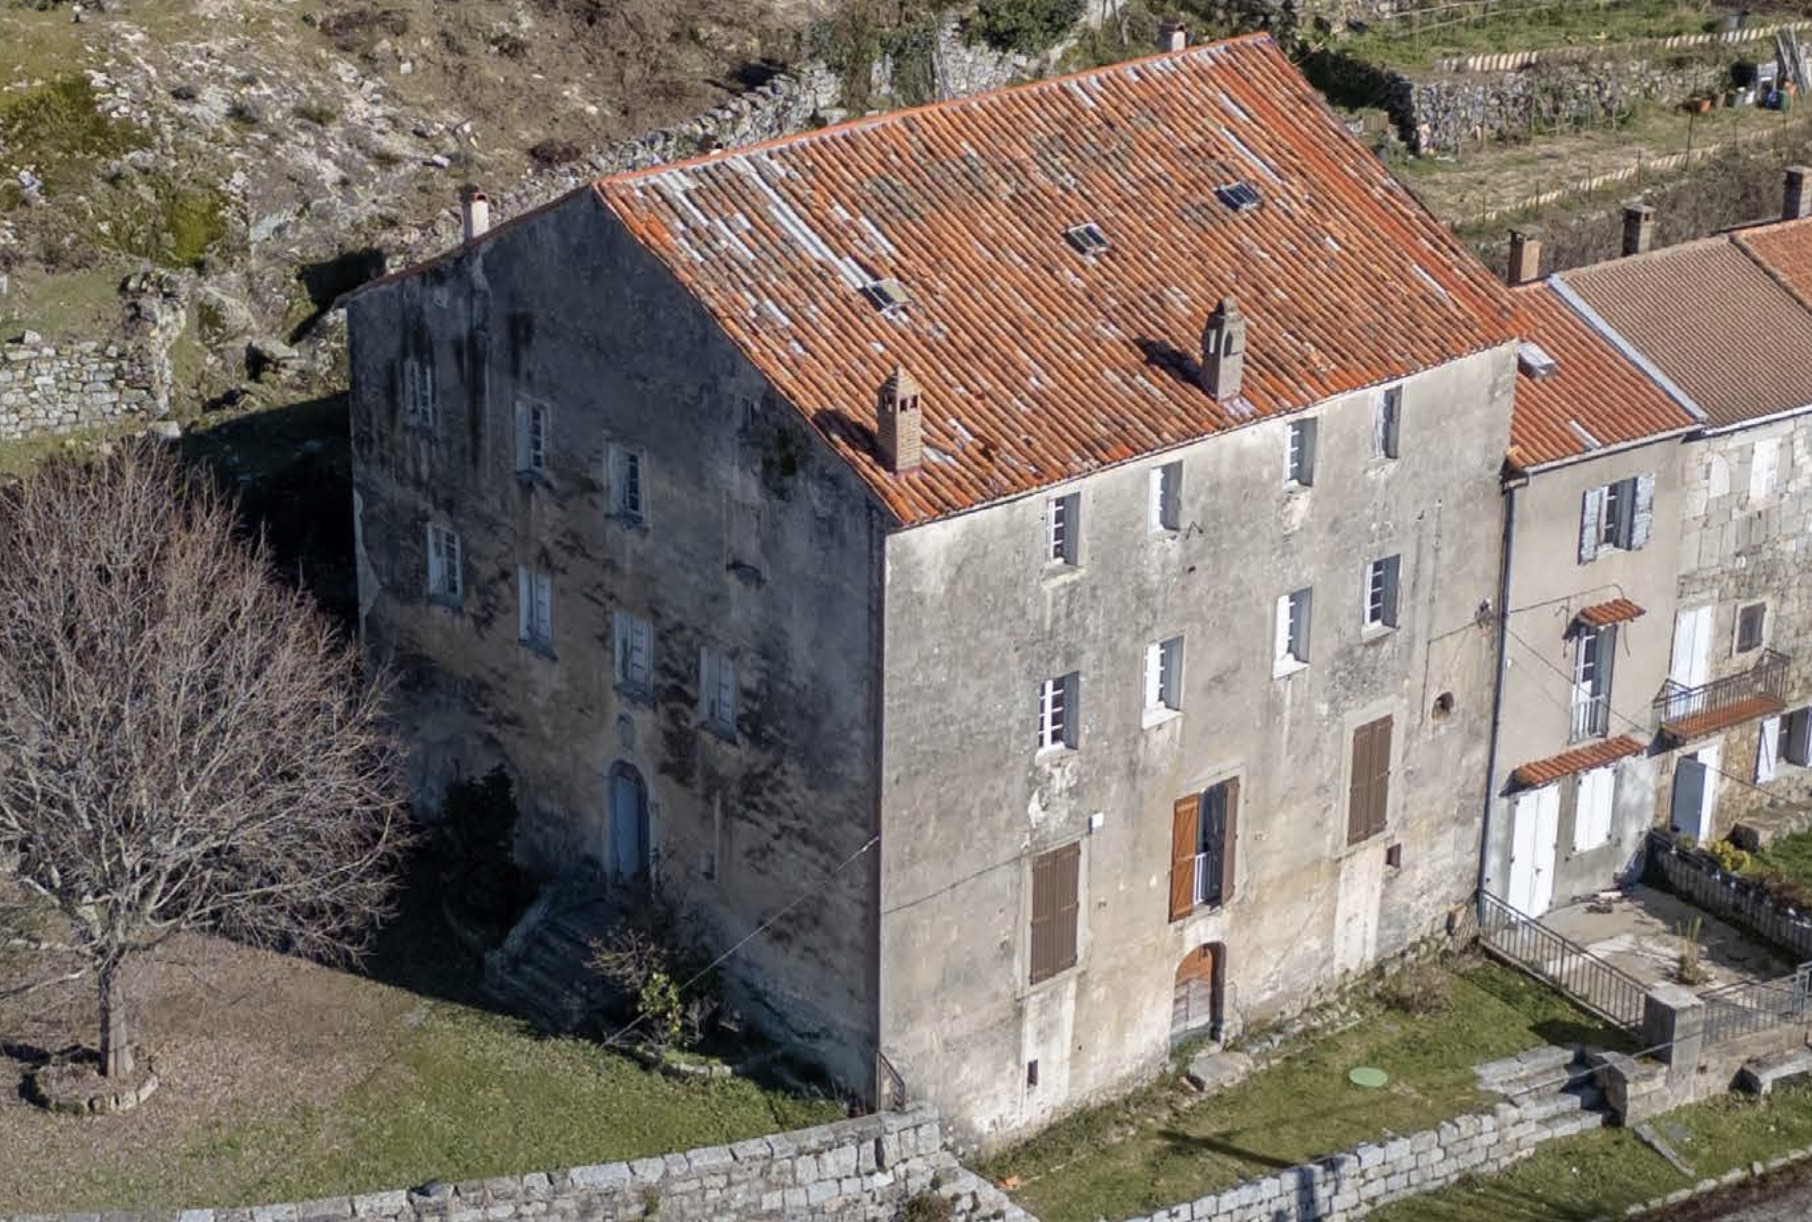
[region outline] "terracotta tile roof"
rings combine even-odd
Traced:
[[[1812,312],[1729,236],[1721,236],[1566,272],[1560,277],[1602,318],[1705,411],[1709,427],[1737,424],[1812,404]]]
[[[1590,628],[1596,628],[1634,620],[1646,613],[1644,608],[1625,598],[1619,598],[1602,603],[1593,604],[1583,608],[1576,614],[1575,621]]]
[[[1642,743],[1630,736],[1620,736],[1594,742],[1549,758],[1522,764],[1511,772],[1512,788],[1523,789],[1538,787],[1568,776],[1613,763],[1624,758],[1642,753],[1645,749]]]
[[[598,180],[597,194],[904,522],[926,521],[1408,374],[1510,340],[1508,294],[1342,125],[1268,38],[1255,36],[850,123],[743,150]],[[898,365],[924,386],[924,465],[890,475],[872,452],[875,391]],[[1195,380],[1203,326],[1218,300],[1233,295],[1249,324],[1242,395],[1217,403]],[[1087,256],[1066,240],[1066,229],[1095,222],[1110,248]],[[896,280],[909,299],[897,310],[880,310],[862,285]],[[1258,207],[1240,212],[1217,198],[1216,189],[1240,181],[1257,191]]]
[[[1780,222],[1742,230],[1732,235],[1733,239],[1805,302],[1812,305],[1812,219]]]
[[[1509,455],[1512,465],[1524,469],[1588,454],[1600,449],[1686,429],[1697,423],[1687,410],[1596,331],[1547,283],[1536,283],[1513,289],[1518,336],[1534,343],[1555,362],[1552,374],[1539,378],[1522,371],[1517,378]]]
[[[1777,714],[1785,709],[1785,701],[1772,695],[1759,694],[1726,706],[1674,720],[1665,720],[1661,726],[1669,739],[1681,742],[1703,737],[1745,722]]]

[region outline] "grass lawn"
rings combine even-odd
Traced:
[[[1452,11],[1382,23],[1340,44],[1340,49],[1368,61],[1404,67],[1425,66],[1445,57],[1581,45],[1595,45],[1702,32],[1713,23],[1714,12],[1725,6],[1673,0],[1497,0],[1484,6],[1489,15],[1481,20],[1463,20]],[[1761,11],[1770,6],[1752,3],[1757,22],[1767,19]]]
[[[1013,1197],[1045,1222],[1090,1222],[1097,1217],[1120,1218],[1189,1200],[1252,1176],[1329,1154],[1388,1132],[1406,1134],[1486,1105],[1494,1098],[1477,1090],[1472,1066],[1544,1043],[1622,1044],[1619,1036],[1544,988],[1491,963],[1454,976],[1448,1005],[1438,1014],[1413,1015],[1382,1009],[1347,1031],[1317,1040],[1289,1059],[1216,1096],[1204,1098],[1168,1079],[1117,1103],[1080,1113],[978,1168],[994,1180],[1019,1177]],[[1383,1090],[1367,1090],[1347,1082],[1347,1071],[1361,1064],[1383,1068],[1392,1079]]]
[[[1622,1214],[1627,1207],[1812,1142],[1812,1088],[1782,1086],[1767,1100],[1725,1095],[1680,1109],[1654,1122],[1659,1135],[1693,1168],[1693,1178],[1685,1177],[1626,1129],[1608,1128],[1544,1144],[1531,1157],[1503,1175],[1472,1180],[1441,1191],[1405,1200],[1371,1215],[1378,1222],[1575,1222]]]
[[[1758,865],[1775,869],[1801,885],[1812,887],[1812,830],[1784,837],[1774,841],[1754,856]]]

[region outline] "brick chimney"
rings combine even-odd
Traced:
[[[1799,165],[1788,167],[1785,172],[1782,219],[1787,220],[1803,219],[1812,214],[1812,191],[1808,191],[1808,176],[1812,176],[1812,167]]]
[[[490,226],[490,217],[488,199],[484,193],[475,186],[468,184],[461,188],[460,195],[463,241],[470,242],[487,231]]]
[[[1506,281],[1512,286],[1529,283],[1540,277],[1541,250],[1542,244],[1538,233],[1531,230],[1511,230],[1509,236],[1509,252]]]
[[[1239,395],[1242,383],[1243,357],[1246,345],[1246,323],[1233,297],[1224,297],[1209,318],[1202,334],[1201,382],[1204,389],[1218,401],[1223,402]]]
[[[1643,254],[1650,250],[1652,245],[1655,209],[1651,206],[1633,202],[1625,205],[1623,212],[1623,237],[1622,252],[1624,256]]]
[[[1175,20],[1166,20],[1159,27],[1159,49],[1163,52],[1177,52],[1185,49],[1188,42],[1187,28],[1182,22]]]
[[[921,389],[905,369],[897,366],[879,389],[877,405],[877,447],[880,459],[890,472],[899,473],[915,469],[920,466],[922,455],[922,417],[920,407]]]

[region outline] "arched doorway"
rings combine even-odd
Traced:
[[[1180,962],[1175,973],[1171,1038],[1175,1042],[1204,1031],[1216,1035],[1221,1027],[1224,988],[1225,950],[1223,943],[1207,943],[1191,949]]]
[[[651,834],[647,788],[639,772],[630,764],[619,762],[611,767],[608,776],[608,858],[610,874],[619,878],[631,878],[647,875],[651,864]]]

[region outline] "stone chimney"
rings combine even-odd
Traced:
[[[1812,167],[1800,165],[1787,167],[1785,177],[1782,220],[1804,219],[1812,214],[1812,191],[1808,191],[1808,176],[1812,176]]]
[[[1652,245],[1655,209],[1651,206],[1633,202],[1625,205],[1623,212],[1623,237],[1622,252],[1625,257],[1649,252]]]
[[[890,472],[899,473],[916,469],[922,461],[922,440],[921,389],[905,369],[898,366],[879,389],[877,408],[877,447],[881,461]]]
[[[1242,383],[1243,357],[1246,345],[1246,323],[1233,297],[1224,297],[1209,318],[1202,334],[1201,381],[1204,389],[1218,401],[1223,402],[1239,395]]]
[[[1159,50],[1163,52],[1176,52],[1184,50],[1188,43],[1187,27],[1181,22],[1173,19],[1164,21],[1159,27]]]
[[[1540,277],[1541,249],[1541,239],[1534,230],[1511,230],[1509,236],[1509,253],[1507,271],[1507,283],[1513,286],[1530,283]]]
[[[488,199],[484,193],[475,186],[469,184],[461,188],[460,195],[463,241],[470,242],[487,231],[491,225]]]

